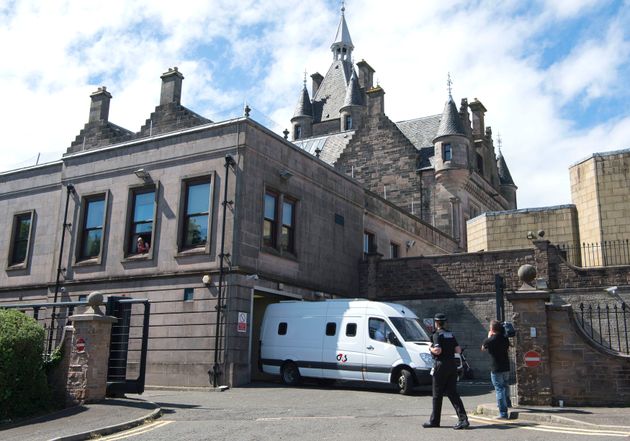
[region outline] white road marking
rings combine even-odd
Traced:
[[[487,418],[475,416],[476,417],[469,417],[469,420],[488,425],[495,425],[499,424],[504,425],[510,425],[520,429],[554,433],[561,433],[577,435],[594,436],[626,437],[630,436],[630,432],[611,430],[586,429],[569,427],[539,425],[533,422],[528,422],[525,424],[516,420],[503,420]]]

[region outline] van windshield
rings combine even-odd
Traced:
[[[406,342],[429,341],[431,340],[421,325],[418,319],[395,317],[388,317],[401,336]]]

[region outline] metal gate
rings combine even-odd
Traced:
[[[108,367],[106,395],[110,397],[120,396],[126,393],[142,394],[144,392],[150,311],[149,301],[145,299],[133,299],[117,296],[109,296],[107,301],[106,314],[118,318],[112,327]],[[137,365],[137,377],[129,380],[129,356],[131,352],[138,353],[138,361],[134,360],[134,365]],[[142,306],[143,310],[139,312],[135,305]],[[140,349],[136,348],[139,341]],[[141,324],[137,323],[141,318]]]

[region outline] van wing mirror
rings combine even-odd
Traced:
[[[387,341],[392,344],[398,346],[402,346],[401,342],[399,340],[392,330],[387,335]]]

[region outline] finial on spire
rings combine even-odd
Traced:
[[[500,153],[501,151],[502,145],[502,141],[500,133],[498,133],[497,138],[497,143],[499,151]]]
[[[452,86],[453,82],[451,78],[450,72],[448,72],[447,79],[447,85],[448,95],[451,100],[452,98]]]
[[[342,15],[344,14],[345,10],[345,0],[342,0],[341,3],[342,7],[341,8]]]
[[[304,87],[306,87],[307,79],[307,72],[306,67],[304,71],[303,83]]]

